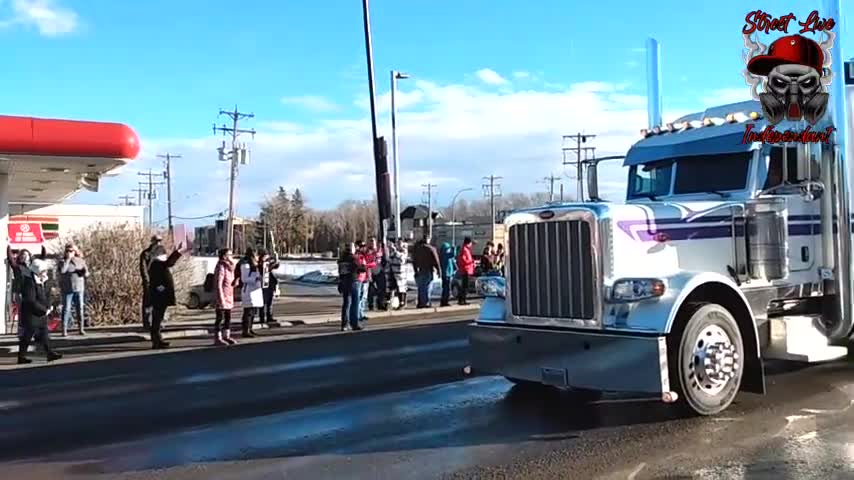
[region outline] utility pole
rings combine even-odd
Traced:
[[[392,70],[391,73],[391,88],[390,92],[391,100],[391,115],[392,137],[394,182],[393,187],[394,192],[395,232],[396,237],[401,238],[401,223],[400,212],[401,208],[400,195],[400,173],[398,151],[399,148],[396,131],[396,108],[395,99],[398,80],[410,78],[408,74]]]
[[[226,156],[224,140],[222,147],[218,148],[220,161],[230,161],[229,190],[229,198],[227,224],[226,248],[233,249],[235,198],[235,185],[240,163],[244,164],[248,163],[247,149],[245,147],[238,148],[237,140],[240,134],[248,133],[252,135],[253,139],[256,132],[254,129],[242,129],[238,128],[239,121],[243,119],[249,119],[254,118],[254,114],[240,112],[235,104],[234,111],[227,111],[220,109],[219,114],[228,116],[232,121],[232,126],[229,127],[224,124],[220,126],[213,124],[213,129],[214,133],[231,134],[231,148],[230,153]]]
[[[147,201],[148,215],[148,222],[149,228],[153,228],[153,201],[156,197],[156,193],[154,187],[159,186],[164,184],[164,182],[154,182],[155,178],[159,179],[162,178],[162,174],[157,174],[152,172],[152,168],[146,173],[141,172],[137,174],[147,179],[140,184],[145,188],[145,196]]]
[[[483,191],[484,197],[489,199],[491,215],[490,229],[491,235],[491,240],[494,240],[495,236],[495,221],[496,217],[495,198],[501,197],[501,188],[500,181],[503,177],[498,177],[491,175],[484,178]]]
[[[588,159],[587,155],[595,150],[595,147],[583,145],[588,141],[596,137],[596,135],[578,133],[574,135],[564,135],[562,138],[563,145],[562,149],[563,155],[563,164],[575,163],[577,171],[577,196],[576,201],[583,201],[584,196],[583,177],[583,165]],[[566,155],[567,151],[576,152],[576,160],[567,162]],[[565,141],[570,140],[575,141],[575,146],[567,147]]]
[[[142,188],[136,188],[138,189],[134,189],[131,191],[137,193],[137,199],[138,197],[137,205],[141,206],[143,205],[142,200],[143,200],[144,192],[146,192],[146,190]],[[143,184],[138,185],[141,187],[142,185]]]
[[[549,202],[553,202],[555,194],[555,182],[561,179],[557,177],[552,174],[550,176],[544,177],[543,182],[548,185]]]
[[[428,208],[428,216],[427,221],[428,227],[428,231],[427,235],[432,238],[433,216],[433,198],[437,185],[433,184],[424,184],[421,186],[425,189],[424,194],[426,195]]]
[[[133,205],[131,201],[133,197],[132,195],[124,195],[118,197],[122,202],[123,207],[124,206],[128,206]]]
[[[165,155],[158,155],[158,158],[165,158],[165,172],[164,176],[166,180],[167,190],[168,233],[170,242],[174,243],[174,231],[173,224],[172,203],[171,188],[172,184],[171,171],[171,160],[181,158],[181,155],[173,155],[167,152]]]

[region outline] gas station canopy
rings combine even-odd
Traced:
[[[11,116],[0,116],[0,175],[8,175],[8,203],[58,203],[82,188],[97,191],[100,177],[123,166],[138,155],[140,148],[138,136],[129,126],[115,123],[80,121]]]

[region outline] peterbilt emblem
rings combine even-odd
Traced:
[[[546,210],[539,213],[539,217],[542,219],[547,220],[552,218],[555,216],[555,212],[550,210]]]

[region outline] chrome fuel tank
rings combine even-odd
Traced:
[[[785,279],[789,273],[787,212],[785,199],[780,197],[769,197],[750,201],[745,206],[748,271],[751,278],[771,281]]]

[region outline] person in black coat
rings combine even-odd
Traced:
[[[47,324],[47,317],[52,309],[45,283],[49,274],[46,262],[37,259],[33,261],[29,269],[32,274],[21,277],[21,299],[20,324],[22,331],[19,341],[18,364],[28,364],[33,362],[25,356],[34,337],[46,353],[47,361],[52,362],[63,357],[51,349]]]
[[[143,329],[150,329],[152,312],[151,303],[149,293],[150,289],[149,270],[152,258],[152,251],[162,243],[162,237],[155,233],[151,238],[149,246],[142,251],[139,257],[139,271],[142,282],[142,289],[143,293],[141,314],[142,318]]]
[[[183,243],[169,255],[166,250],[161,244],[153,248],[151,254],[151,262],[148,269],[149,293],[152,311],[151,326],[151,338],[153,349],[167,348],[170,344],[162,340],[161,329],[167,308],[176,305],[175,285],[171,270],[180,258]]]
[[[272,312],[273,301],[278,284],[278,279],[275,274],[276,269],[278,269],[280,265],[277,259],[269,256],[266,250],[260,249],[258,253],[259,260],[258,264],[262,269],[262,288],[264,305],[259,316],[259,323],[271,323],[275,322]]]

